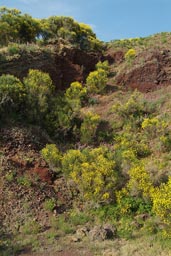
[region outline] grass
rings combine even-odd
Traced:
[[[108,47],[110,48],[111,47],[114,49],[129,49],[133,48],[145,50],[143,49],[146,48],[156,46],[159,48],[159,47],[170,48],[171,38],[171,33],[169,32],[161,32],[163,33],[158,33],[147,37],[141,38],[132,38],[128,39],[114,40],[108,43]]]
[[[47,199],[44,203],[44,206],[45,210],[51,211],[51,213],[54,209],[56,205],[56,200],[53,198],[49,198],[51,199]]]
[[[39,223],[31,219],[26,222],[25,223],[21,228],[21,232],[26,235],[37,234],[41,231],[41,228]]]

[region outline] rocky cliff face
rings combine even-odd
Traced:
[[[57,89],[64,90],[74,81],[84,82],[88,74],[95,69],[96,63],[100,60],[102,61],[107,60],[111,66],[111,75],[109,79],[109,84],[116,86],[121,86],[126,89],[130,88],[133,89],[137,89],[143,92],[154,90],[163,86],[171,84],[171,51],[166,49],[162,50],[157,48],[153,49],[144,50],[137,54],[136,58],[129,64],[124,60],[124,51],[120,50],[110,49],[103,53],[95,52],[86,52],[79,49],[63,47],[62,49],[48,46],[46,50],[29,52],[25,51],[16,56],[12,56],[10,59],[4,60],[0,60],[0,74],[12,74],[21,79],[27,75],[29,69],[38,69],[49,74],[53,82]]]
[[[131,62],[131,67],[125,68],[116,76],[116,84],[119,85],[123,86],[126,88],[130,88],[134,89],[136,88],[142,92],[146,92],[171,84],[171,52],[168,50],[154,50],[156,51],[148,52],[143,52],[139,55],[136,58],[132,64]]]
[[[78,49],[68,48],[63,48],[60,52],[56,50],[57,51],[50,51],[34,52],[30,54],[25,52],[16,57],[10,59],[12,60],[4,61],[0,61],[0,75],[5,74],[12,74],[21,79],[27,75],[29,69],[37,69],[49,73],[50,76],[57,89],[64,89],[69,86],[71,82],[76,81],[84,81],[89,72],[95,69],[95,64],[101,59],[101,54],[97,53],[89,53],[82,51]]]

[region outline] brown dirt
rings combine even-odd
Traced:
[[[119,64],[123,62],[124,60],[124,52],[120,50],[118,51],[113,51],[112,49],[108,49],[106,53],[105,53],[103,57],[102,55],[102,61],[103,61],[107,60],[109,63],[110,64],[114,64],[114,63],[118,65]]]
[[[69,249],[64,251],[52,253],[50,253],[50,256],[93,256],[93,254],[89,252],[85,251],[75,250],[71,248]],[[37,254],[38,253],[34,254],[35,253],[31,254],[33,253],[29,254],[31,253],[27,254],[20,254],[20,256],[47,256],[47,253]]]
[[[70,83],[74,81],[84,81],[90,71],[94,70],[96,63],[101,59],[101,54],[97,53],[88,53],[84,51],[78,49],[68,48],[64,48],[60,51],[54,47],[48,52],[43,51],[41,52],[37,52],[31,53],[23,52],[17,59],[13,58],[9,61],[0,61],[0,74],[12,74],[22,79],[27,75],[29,69],[36,69],[40,70],[49,74],[53,82],[57,89],[61,89],[62,90],[69,87]]]
[[[44,207],[44,203],[46,199],[53,198],[56,200],[56,214],[64,212],[67,209],[71,207],[74,194],[77,193],[72,191],[72,188],[67,185],[65,179],[58,177],[55,183],[54,182],[55,177],[42,158],[39,151],[45,146],[45,144],[50,142],[47,137],[42,131],[35,127],[29,128],[25,128],[21,126],[16,126],[14,127],[5,127],[0,129],[0,167],[1,171],[0,184],[0,210],[1,208],[0,220],[8,231],[13,231],[23,225],[31,215],[44,229],[49,228],[49,216],[51,213],[46,211]],[[31,182],[31,184],[21,184],[18,180],[22,177],[26,177],[26,182]],[[14,174],[11,183],[6,176],[11,174]],[[60,200],[60,205],[58,205],[58,200]],[[57,187],[59,183],[61,187]]]
[[[128,88],[137,89],[143,92],[146,92],[160,88],[163,86],[170,85],[171,83],[171,52],[168,50],[162,50],[164,51],[159,50],[151,51],[143,52],[137,56],[133,62],[128,66],[123,68],[116,77],[115,80],[116,84],[125,88],[128,89]]]

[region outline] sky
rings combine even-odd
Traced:
[[[11,8],[16,8],[20,10],[24,13],[27,13],[36,18],[46,18],[53,15],[62,16],[71,16],[77,21],[91,25],[98,38],[104,41],[108,41],[118,39],[141,37],[147,36],[161,32],[171,32],[171,0],[0,0],[0,6],[5,6]]]

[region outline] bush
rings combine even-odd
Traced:
[[[94,137],[96,133],[97,128],[100,122],[100,116],[96,114],[94,114],[90,112],[88,112],[85,116],[82,124],[81,125],[81,130],[80,128],[81,136],[81,142],[84,143],[88,143],[92,142],[92,140]]]
[[[165,234],[171,236],[171,227],[170,229],[171,221],[171,177],[169,177],[169,179],[167,183],[163,183],[158,187],[154,188],[151,193],[152,203],[153,201],[153,207],[152,209],[155,214],[160,217],[161,220],[167,225],[166,228],[164,232]]]
[[[107,80],[107,73],[104,69],[100,68],[98,70],[91,72],[90,73],[87,78],[86,81],[86,87],[88,92],[91,93],[98,93],[103,91],[106,86]]]
[[[91,201],[107,201],[113,199],[114,195],[114,190],[116,183],[117,177],[116,173],[114,169],[116,163],[109,157],[108,153],[108,149],[100,147],[101,148],[89,149],[91,150],[86,149],[81,152],[80,150],[70,150],[64,154],[62,160],[62,164],[63,172],[66,172],[74,181],[77,185],[84,198]]]
[[[78,82],[73,82],[70,86],[66,91],[65,96],[66,103],[68,103],[74,113],[78,113],[81,107],[81,100],[83,99],[87,92],[87,89],[85,88],[83,88],[82,84]]]
[[[32,183],[32,182],[29,176],[25,174],[26,175],[21,176],[17,178],[17,183],[22,186],[29,187],[31,187]]]
[[[70,234],[74,232],[74,230],[72,226],[66,219],[64,216],[59,216],[57,220],[57,223],[56,227],[64,234]]]
[[[129,179],[126,185],[120,190],[116,192],[117,204],[119,210],[122,215],[137,214],[145,213],[150,212],[152,207],[151,196],[151,192],[153,189],[153,185],[151,181],[150,176],[141,163],[137,164],[137,163],[128,171]]]
[[[133,60],[136,56],[136,51],[134,49],[130,49],[126,52],[125,56],[124,56],[127,61],[129,61]]]
[[[51,199],[47,199],[44,203],[44,206],[45,210],[51,211],[51,213],[54,209],[56,205],[56,202],[54,198],[49,198]]]
[[[167,122],[163,121],[165,120],[160,120],[159,118],[155,117],[151,118],[145,118],[143,122],[142,123],[142,129],[144,130],[148,137],[153,138],[159,135],[164,135],[166,131],[166,129],[168,126]]]
[[[55,144],[47,144],[46,147],[41,150],[41,153],[46,162],[49,164],[50,168],[57,172],[57,171],[59,172],[60,171],[61,161],[62,157],[61,154]]]
[[[27,94],[27,111],[31,121],[38,121],[38,122],[42,121],[46,114],[48,110],[50,97],[52,97],[53,96],[54,88],[52,81],[50,77],[47,73],[42,72],[38,70],[29,70],[29,72],[26,78],[24,78],[24,82]]]
[[[20,48],[18,44],[16,44],[12,43],[14,44],[9,44],[7,49],[10,55],[19,54],[20,50]]]
[[[29,219],[21,228],[21,232],[24,234],[28,235],[37,234],[41,231],[41,228],[39,223],[32,219]]]
[[[133,233],[135,228],[132,224],[133,220],[132,218],[124,217],[122,217],[117,224],[117,235],[121,238],[129,239],[133,237]]]
[[[107,74],[109,74],[109,65],[108,61],[104,61],[104,62],[99,61],[96,65],[96,70],[103,69],[105,71],[106,71]]]
[[[12,75],[4,75],[0,76],[0,112],[8,112],[8,115],[10,111],[12,112],[21,110],[20,108],[22,103],[24,102],[25,96],[25,90],[23,85],[20,80]]]
[[[82,212],[78,212],[74,211],[75,212],[71,212],[69,216],[70,223],[75,226],[80,225],[85,225],[90,219],[90,218],[86,213]]]
[[[146,199],[148,199],[150,198],[150,194],[152,187],[153,189],[152,183],[150,177],[150,176],[146,170],[145,169],[143,165],[140,164],[130,169],[129,172],[130,179],[127,185],[131,195],[136,196],[140,196]]]
[[[115,114],[117,122],[120,123],[120,128],[124,125],[126,124],[130,124],[131,127],[136,129],[141,126],[143,119],[148,116],[152,113],[154,112],[154,110],[146,99],[144,99],[143,94],[135,90],[126,102],[117,102],[112,108],[112,112]]]
[[[86,161],[86,156],[83,154],[82,154],[80,150],[71,150],[73,149],[69,150],[63,155],[62,162],[62,167],[64,174],[67,174],[65,175],[70,176],[70,174],[73,170],[74,165],[76,168],[82,164],[82,163]]]

